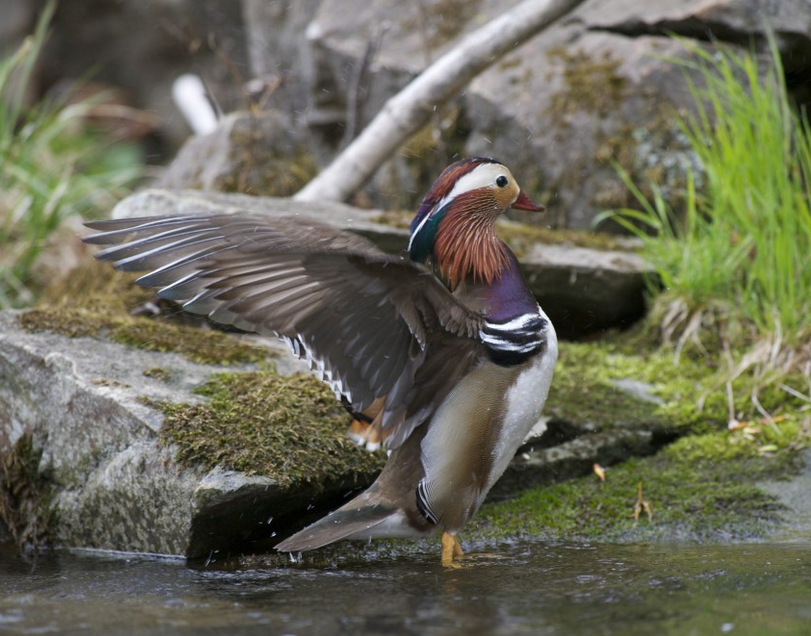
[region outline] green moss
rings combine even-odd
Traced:
[[[470,540],[487,542],[520,537],[597,540],[602,541],[690,538],[705,540],[721,537],[763,537],[772,523],[779,521],[780,510],[775,499],[758,488],[756,481],[787,476],[796,468],[797,451],[809,442],[803,435],[804,401],[773,384],[761,389],[759,401],[776,423],[764,419],[750,398],[753,388],[751,378],[739,377],[730,386],[737,419],[743,421],[735,431],[728,430],[729,414],[726,386],[718,384],[716,369],[709,356],[701,358],[682,357],[677,365],[670,350],[635,349],[621,339],[619,343],[564,343],[546,409],[548,414],[599,428],[605,426],[661,431],[682,436],[653,457],[633,459],[609,469],[605,483],[592,476],[523,491],[514,500],[485,506],[473,526]],[[639,401],[618,390],[613,382],[624,377],[645,382],[661,404]],[[643,516],[637,523],[632,517],[640,481],[644,497],[655,509],[652,524]],[[786,380],[789,386],[804,387],[800,376]]]
[[[124,383],[118,381],[103,378],[91,380],[91,384],[98,386],[115,387],[129,388],[132,386],[130,384]]]
[[[794,469],[796,454],[788,440],[796,438],[797,425],[788,423],[783,426],[774,456],[760,452],[766,441],[773,441],[769,435],[750,440],[738,434],[723,432],[682,438],[653,457],[630,460],[609,470],[604,483],[593,475],[548,487],[529,489],[513,500],[485,506],[471,528],[468,538],[487,542],[525,537],[559,540],[630,541],[683,538],[705,540],[764,537],[770,526],[780,520],[780,507],[774,498],[760,490],[755,483],[757,479],[787,475]],[[637,521],[633,517],[640,482],[644,498],[653,509],[652,521],[643,514]]]
[[[718,364],[721,354],[683,352],[676,362],[672,347],[653,349],[640,344],[639,338],[627,339],[623,337],[611,342],[563,343],[545,411],[552,416],[572,422],[590,424],[597,429],[620,426],[663,433],[668,437],[724,430],[730,421],[730,398],[732,407],[732,418],[741,421],[753,421],[762,419],[761,408],[773,418],[791,417],[806,405],[805,401],[785,390],[783,386],[793,387],[799,393],[807,392],[807,379],[799,372],[783,375],[781,382],[765,382],[755,374],[745,373],[731,379],[727,372],[719,372]],[[623,380],[642,382],[649,386],[650,397],[659,402],[641,400],[618,387],[617,382]]]
[[[498,234],[511,248],[519,258],[526,254],[537,244],[562,245],[573,246],[605,251],[611,250],[634,251],[637,247],[625,237],[604,233],[589,232],[581,230],[561,229],[554,229],[507,221],[501,221],[498,225]]]
[[[162,442],[178,445],[178,460],[210,469],[217,465],[225,469],[266,475],[291,488],[305,483],[320,487],[351,475],[369,477],[379,471],[385,462],[385,453],[372,454],[352,443],[346,434],[347,414],[324,384],[310,375],[281,376],[272,371],[214,375],[198,392],[209,399],[204,403],[182,405],[162,403],[155,404],[166,416],[159,435]]]
[[[52,532],[58,517],[52,504],[52,486],[39,470],[42,450],[34,447],[32,435],[26,432],[11,447],[0,452],[0,520],[22,552],[36,552],[51,545],[52,539]]]
[[[168,382],[171,377],[171,373],[166,369],[159,367],[154,367],[152,368],[146,369],[141,373],[146,377],[152,378],[163,382]]]
[[[165,321],[123,315],[100,315],[94,311],[76,308],[43,307],[20,314],[16,319],[20,327],[31,333],[49,331],[72,337],[103,337],[119,343],[151,351],[179,353],[198,363],[227,365],[262,361],[268,358],[269,352],[264,348],[243,343],[226,334],[212,330],[202,330],[191,326],[171,324]]]
[[[603,118],[607,116],[619,106],[627,95],[627,80],[617,72],[621,63],[619,59],[614,59],[607,50],[601,59],[595,59],[583,50],[573,50],[568,47],[557,47],[549,50],[547,54],[551,62],[563,62],[563,79],[567,88],[552,96],[549,108],[553,114],[557,115],[579,111],[585,111]]]
[[[117,342],[152,351],[176,352],[195,362],[227,365],[263,361],[269,356],[268,351],[264,348],[243,343],[226,334],[211,330],[202,330],[193,327],[178,325],[171,325],[158,321],[139,318],[117,325],[110,335]]]
[[[39,302],[39,307],[70,308],[81,308],[87,311],[102,314],[121,314],[128,315],[132,309],[154,298],[155,291],[133,284],[138,275],[117,271],[108,265],[92,260],[88,260],[73,270],[66,276],[54,281],[44,290]]]
[[[256,196],[292,196],[317,174],[319,169],[316,159],[308,150],[301,135],[291,128],[289,120],[272,111],[256,108],[246,112],[235,113],[209,143],[192,143],[184,148],[185,164],[176,175],[170,172],[170,183],[187,188],[244,193]],[[228,152],[226,157],[220,156],[224,149]],[[227,140],[219,137],[227,133]]]
[[[45,290],[40,306],[19,315],[17,321],[21,328],[32,333],[48,331],[71,337],[103,337],[119,343],[147,350],[178,353],[195,362],[226,365],[264,361],[271,355],[266,348],[248,344],[220,331],[196,328],[183,322],[188,315],[176,311],[177,320],[168,315],[153,319],[129,314],[133,309],[155,299],[154,290],[144,289],[134,284],[135,275],[118,272],[103,264],[91,262],[74,270],[69,276],[55,283]]]
[[[545,410],[550,415],[581,424],[588,423],[597,428],[619,426],[681,434],[702,427],[717,427],[726,424],[726,411],[718,399],[705,399],[704,409],[699,410],[697,404],[711,378],[712,370],[700,362],[686,359],[677,367],[671,355],[663,351],[647,352],[643,355],[627,351],[610,343],[596,342],[592,343],[566,343],[561,346],[559,360]],[[617,381],[632,380],[650,386],[650,400],[645,401],[618,388]]]
[[[240,133],[235,129],[233,142],[236,148],[240,149],[240,154],[236,159],[233,173],[219,177],[213,185],[216,190],[224,192],[233,192],[250,194],[254,196],[267,196],[288,197],[296,193],[316,175],[319,169],[314,157],[306,152],[300,152],[291,157],[273,155],[269,143],[258,144],[256,137],[248,132]],[[267,141],[263,137],[259,141]]]

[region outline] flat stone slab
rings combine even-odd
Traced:
[[[560,337],[571,338],[606,329],[627,327],[644,315],[646,278],[651,275],[651,269],[644,259],[631,250],[602,250],[570,245],[535,243],[522,258],[521,265],[531,289],[554,324]],[[408,239],[407,230],[379,222],[382,211],[362,209],[336,202],[308,203],[288,199],[185,190],[150,189],[134,194],[118,204],[112,213],[115,218],[185,213],[234,213],[240,210],[276,216],[303,215],[364,235],[389,253],[405,252]],[[509,223],[514,229],[521,224]]]

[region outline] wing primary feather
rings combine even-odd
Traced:
[[[172,243],[164,245],[159,245],[145,251],[139,251],[122,259],[113,251],[104,250],[97,256],[102,260],[115,260],[116,269],[127,271],[136,271],[154,268],[158,263],[162,267],[161,259],[168,259],[175,258],[175,261],[179,260],[176,255],[181,255],[185,258],[184,249],[218,240],[221,237],[213,236],[204,236],[194,235],[194,240],[190,237],[186,237]],[[206,250],[204,249],[192,254],[204,254]],[[220,246],[216,245],[212,247],[222,249],[229,246]]]
[[[121,219],[110,219],[84,222],[84,226],[101,232],[82,238],[83,242],[90,244],[102,244],[119,243],[121,238],[128,236],[134,233],[153,232],[163,227],[175,225],[194,227],[196,223],[204,223],[210,221],[211,217],[204,215],[184,215],[180,216],[158,216],[136,217]]]

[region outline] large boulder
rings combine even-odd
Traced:
[[[434,176],[455,152],[494,155],[514,167],[523,185],[549,203],[551,225],[589,229],[596,212],[632,202],[610,162],[617,161],[637,180],[657,179],[667,196],[675,196],[683,184],[684,167],[696,164],[674,122],[674,113],[690,107],[691,100],[682,69],[669,59],[690,57],[684,45],[668,37],[671,32],[683,36],[687,42],[707,47],[710,39],[734,46],[747,46],[750,40],[763,44],[767,23],[774,31],[787,63],[791,85],[800,88],[807,73],[809,7],[806,2],[764,3],[757,0],[677,0],[645,4],[626,0],[591,0],[483,72],[451,106],[439,107],[433,131],[417,135],[403,153],[381,169],[370,189],[376,205],[414,207]],[[311,119],[314,131],[325,139],[341,140],[346,127],[356,130],[379,110],[383,103],[467,33],[517,3],[478,3],[438,2],[427,6],[389,1],[356,2],[350,10],[339,0],[324,0],[308,29],[314,63]]]
[[[208,134],[193,136],[186,142],[175,159],[157,181],[157,186],[172,189],[196,189],[223,192],[239,192],[254,195],[290,196],[306,184],[317,172],[317,167],[308,151],[306,131],[299,127],[282,111],[240,111],[229,113],[219,121],[215,130]]]
[[[50,308],[28,313],[0,312],[0,458],[13,453],[25,435],[40,453],[34,471],[48,481],[49,502],[25,501],[27,510],[50,505],[56,512],[52,538],[60,545],[204,557],[213,550],[250,549],[260,541],[275,543],[276,531],[303,515],[312,500],[331,501],[374,478],[363,450],[349,448],[361,457],[361,469],[348,467],[336,478],[317,483],[287,483],[271,477],[181,460],[171,438],[159,437],[166,415],[159,406],[164,403],[194,405],[206,400],[194,391],[217,374],[255,371],[256,364],[228,362],[200,362],[178,352],[147,350],[148,342],[135,346],[113,341],[106,330],[89,328],[98,317],[79,308],[75,314]],[[286,375],[307,370],[278,343],[269,342],[262,345],[278,373]],[[187,326],[187,335],[204,348],[206,333]],[[79,315],[88,331],[81,335],[68,331]],[[2,485],[0,491],[10,487],[25,492],[26,484]],[[219,333],[216,338],[234,339]]]
[[[373,455],[347,441],[344,432],[348,417],[326,388],[319,410],[303,408],[286,392],[240,390],[259,378],[262,387],[277,386],[276,373],[292,378],[292,385],[307,387],[316,380],[294,374],[304,367],[273,343],[262,344],[277,370],[257,372],[255,364],[203,362],[189,359],[189,352],[147,350],[150,342],[123,344],[111,336],[117,329],[91,328],[93,323],[109,325],[110,316],[82,310],[47,307],[29,312],[0,312],[0,466],[29,461],[12,484],[0,479],[0,518],[36,526],[30,516],[37,515],[40,534],[63,546],[178,555],[191,558],[268,549],[285,536],[371,483],[386,455]],[[550,397],[550,415],[539,422],[493,496],[504,499],[527,487],[561,480],[590,471],[595,462],[607,466],[634,456],[651,454],[666,440],[661,431],[678,426],[670,416],[656,415],[657,405],[624,390],[621,383],[578,382],[577,396],[562,388]],[[621,410],[602,413],[597,420],[578,410],[577,397],[581,391],[610,395]],[[205,348],[206,332],[186,326],[184,338]],[[286,424],[263,419],[264,413],[275,411],[294,414]],[[6,493],[25,493],[16,510],[6,510]],[[220,391],[225,384],[234,388],[223,416]],[[563,387],[579,372],[570,366],[561,370]],[[306,452],[293,454],[293,445],[311,434]],[[286,458],[269,465],[261,459],[267,455]],[[218,389],[200,394],[199,387],[213,383]],[[220,418],[212,434],[208,426],[212,417]],[[317,429],[302,426],[316,416]],[[25,457],[15,457],[21,449],[34,447]],[[84,327],[75,331],[79,315]],[[299,477],[277,476],[292,471]],[[54,526],[41,527],[48,518]]]

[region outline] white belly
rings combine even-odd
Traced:
[[[505,420],[493,453],[495,459],[488,482],[487,492],[504,472],[528,433],[538,421],[549,391],[558,354],[556,335],[550,321],[549,325],[546,350],[536,358],[535,362],[518,376],[506,396]]]
[[[526,366],[519,369],[486,364],[472,370],[456,387],[438,409],[421,444],[421,458],[426,475],[423,480],[424,500],[441,526],[453,530],[460,528],[480,506],[492,486],[503,473],[529,431],[538,421],[549,390],[557,357],[557,339],[550,325],[547,335],[546,347]]]

